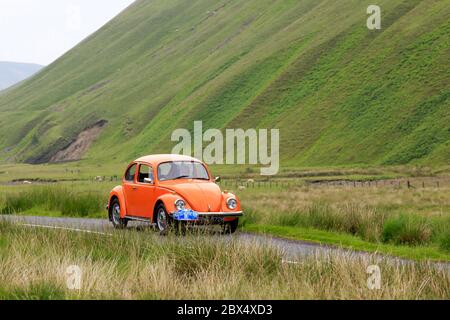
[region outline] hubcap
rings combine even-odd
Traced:
[[[113,220],[116,225],[118,225],[120,222],[120,205],[116,203],[117,204],[114,204],[112,212],[113,216]]]
[[[164,231],[167,227],[167,221],[165,211],[163,209],[159,209],[158,213],[157,224],[158,222],[158,227],[160,231]]]

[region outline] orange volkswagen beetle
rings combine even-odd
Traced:
[[[223,225],[225,232],[234,233],[238,226],[239,219],[243,214],[238,198],[233,193],[223,192],[217,184],[220,178],[213,179],[207,166],[199,160],[188,156],[174,155],[152,155],[137,159],[129,165],[124,175],[122,185],[116,187],[111,191],[107,208],[109,213],[109,218],[115,228],[125,228],[130,220],[149,222],[157,226],[160,232],[165,232],[173,223],[212,224],[218,224]]]

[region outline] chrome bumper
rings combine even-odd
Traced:
[[[239,212],[197,212],[200,218],[201,217],[239,217],[243,216],[243,212],[241,211]]]

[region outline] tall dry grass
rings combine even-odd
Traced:
[[[450,228],[450,190],[449,186],[410,189],[379,185],[380,187],[323,186],[315,187],[298,186],[287,189],[267,188],[236,190],[242,202],[246,215],[242,222],[251,224],[314,228],[320,230],[340,232],[357,236],[366,241],[406,245],[435,245],[445,252],[450,252],[449,240]],[[57,185],[10,186],[0,189],[0,214],[18,214],[29,211],[33,214],[52,214],[79,217],[105,217],[104,208],[112,183],[62,183]]]
[[[283,253],[273,247],[265,247],[257,243],[244,243],[224,238],[190,236],[179,238],[162,238],[146,232],[120,232],[107,236],[52,230],[32,229],[0,223],[0,299],[230,299],[450,299],[450,275],[448,269],[425,263],[409,264],[399,264],[369,256],[356,258],[343,254],[309,257],[296,264],[283,263]],[[66,267],[77,264],[82,270],[82,290],[69,290],[66,286]],[[381,267],[382,283],[380,290],[370,290],[367,286],[367,267],[375,262]]]

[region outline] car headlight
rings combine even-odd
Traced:
[[[229,198],[227,201],[227,205],[229,209],[234,210],[237,208],[237,200],[234,198]]]
[[[186,205],[185,201],[184,201],[180,199],[175,202],[175,206],[177,209],[178,210],[184,210],[186,209]]]

